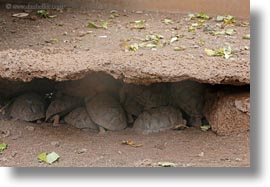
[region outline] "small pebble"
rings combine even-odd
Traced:
[[[11,155],[13,158],[16,157],[17,153],[16,151],[14,152],[12,152]]]
[[[202,157],[204,156],[204,152],[202,152],[197,156]]]
[[[29,131],[34,131],[36,129],[32,126],[26,126],[25,129]]]
[[[83,148],[76,151],[77,154],[82,154],[88,151],[86,150],[88,149]]]
[[[60,142],[58,141],[52,141],[51,144],[52,145],[56,147],[59,147],[60,146]]]
[[[2,157],[1,159],[0,157],[0,163],[1,161],[6,162],[8,159],[6,157]]]
[[[238,162],[242,160],[241,158],[235,158],[235,161],[239,161]]]

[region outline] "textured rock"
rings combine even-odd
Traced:
[[[20,50],[6,50],[0,52],[0,77],[15,80],[30,81],[35,78],[46,78],[59,81],[68,80],[75,80],[80,79],[93,72],[97,72],[101,71],[111,75],[117,79],[122,79],[127,83],[133,83],[146,85],[157,82],[175,82],[190,79],[196,80],[204,83],[242,85],[249,84],[250,78],[250,67],[249,62],[243,61],[244,62],[230,61],[229,63],[223,59],[205,57],[197,60],[184,55],[177,55],[170,53],[161,51],[158,56],[151,51],[143,56],[138,56],[139,54],[128,55],[120,51],[117,55],[108,53],[104,56],[101,52],[93,50],[91,53],[83,53],[77,54],[72,52],[61,50],[54,50],[50,53],[43,51],[38,51],[26,49]]]
[[[223,93],[219,92],[217,95],[213,96],[213,95],[206,101],[206,105],[204,111],[206,117],[210,124],[213,131],[220,135],[229,135],[233,133],[238,133],[246,131],[250,129],[250,97],[248,92],[244,93]]]

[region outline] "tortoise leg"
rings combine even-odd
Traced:
[[[61,126],[59,125],[60,117],[59,115],[56,115],[52,118],[53,122],[53,126],[56,127]]]
[[[127,114],[127,119],[128,123],[133,123],[134,121],[134,120],[131,114]]]
[[[192,117],[192,121],[191,119],[192,123],[191,121],[191,126],[199,128],[202,124],[201,123],[201,117]]]
[[[99,126],[99,134],[101,135],[105,134],[106,131],[103,127]]]

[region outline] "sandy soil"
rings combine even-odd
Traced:
[[[183,131],[170,131],[148,135],[137,135],[129,128],[123,131],[117,132],[107,132],[103,135],[100,135],[95,132],[85,131],[76,129],[67,125],[59,127],[52,127],[48,124],[33,124],[24,122],[0,120],[0,130],[3,132],[9,131],[10,135],[1,139],[9,146],[0,156],[0,166],[33,167],[66,167],[70,166],[83,167],[150,167],[157,166],[157,162],[171,162],[177,165],[177,167],[250,167],[249,142],[249,132],[228,136],[216,136],[212,131],[204,132],[198,129],[190,128]],[[45,151],[50,152],[54,151],[60,155],[60,160],[52,165],[41,163],[37,160],[37,155]],[[121,141],[131,140],[138,144],[142,144],[142,147],[132,147],[127,145],[123,145]],[[78,154],[83,149],[87,149],[84,153]],[[59,146],[55,146],[55,140]]]
[[[110,11],[65,11],[61,13],[56,11],[49,14],[58,16],[51,19],[44,19],[37,17],[33,11],[28,18],[16,18],[11,15],[17,11],[0,10],[0,77],[9,79],[29,81],[34,78],[40,78],[44,77],[55,80],[79,79],[92,71],[102,71],[126,82],[131,82],[141,84],[147,84],[155,82],[173,82],[191,78],[203,82],[215,84],[230,84],[237,85],[249,84],[250,76],[250,51],[244,47],[250,47],[250,41],[242,39],[243,35],[250,34],[250,27],[240,25],[249,20],[237,20],[235,24],[227,26],[223,29],[217,27],[214,18],[205,22],[219,31],[230,28],[236,31],[231,35],[211,35],[203,31],[203,27],[192,32],[188,32],[188,27],[199,20],[187,20],[187,14],[149,13],[138,14],[130,12],[119,12],[120,16],[111,20],[107,30],[86,28],[89,22],[100,24],[100,20],[108,20],[110,16]],[[184,36],[178,41],[156,50],[140,49],[135,52],[130,51],[126,52],[125,47],[131,44],[140,43],[140,39],[144,39],[147,34],[160,34],[164,36],[163,42],[170,41],[171,37],[177,34]],[[204,48],[216,49],[230,45],[234,53],[233,58],[227,59],[220,57],[209,57],[204,53]],[[145,20],[146,29],[131,29],[130,21]],[[161,21],[168,17],[175,22],[172,24],[165,24]],[[173,51],[176,46],[185,48],[185,51]],[[205,46],[200,46],[199,41],[205,41]]]

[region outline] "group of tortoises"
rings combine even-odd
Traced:
[[[125,84],[117,89],[117,94],[112,86],[108,89],[98,87],[98,91],[91,89],[91,94],[87,96],[86,91],[82,97],[77,94],[71,94],[63,88],[67,87],[62,85],[61,90],[52,95],[49,102],[41,95],[31,92],[25,93],[15,98],[9,107],[9,115],[13,118],[30,122],[43,121],[51,123],[56,127],[61,123],[65,123],[81,129],[87,128],[104,132],[105,130],[114,131],[124,130],[130,123],[135,132],[146,134],[171,129],[178,125],[200,125],[202,120],[203,98],[205,87],[204,85],[190,80],[186,80],[178,83],[167,83],[153,84],[149,86],[145,86],[132,84]],[[78,84],[74,84],[78,88]],[[70,91],[72,87],[68,87]]]

